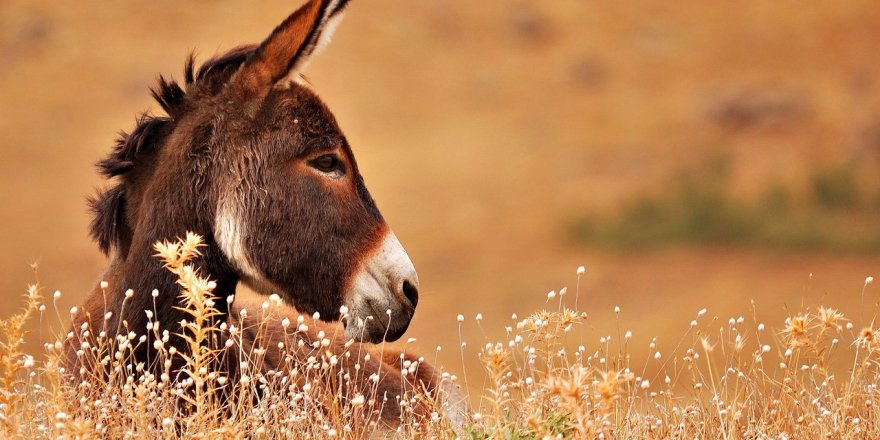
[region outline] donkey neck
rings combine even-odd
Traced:
[[[160,329],[168,331],[171,335],[172,344],[182,349],[183,345],[180,337],[174,336],[181,332],[181,320],[192,318],[180,308],[182,304],[179,297],[181,288],[177,283],[177,277],[165,268],[155,255],[152,246],[153,240],[135,239],[126,255],[116,255],[101,279],[109,284],[103,292],[99,285],[93,297],[106,295],[106,312],[113,312],[107,323],[109,328],[140,335],[145,334],[148,320],[146,311],[152,311],[154,316],[152,320],[159,323]],[[217,283],[214,293],[218,299],[214,305],[221,314],[217,319],[224,319],[228,313],[227,297],[234,294],[238,279],[237,275],[229,268],[212,238],[206,237],[207,246],[200,248],[201,255],[190,263],[201,273]],[[173,240],[176,236],[170,236],[163,239]],[[126,291],[131,291],[131,295],[126,295]]]

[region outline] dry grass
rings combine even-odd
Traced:
[[[724,321],[698,310],[675,345],[660,348],[654,339],[647,348],[632,345],[632,332],[618,327],[596,341],[583,341],[581,329],[588,315],[565,307],[577,297],[563,290],[547,294],[547,309],[523,319],[513,315],[504,341],[486,342],[478,354],[485,371],[469,373],[473,385],[482,380],[485,388],[471,398],[472,410],[467,428],[456,434],[438,412],[425,422],[405,410],[412,403],[405,398],[398,402],[404,409],[399,437],[536,438],[877,438],[880,434],[877,385],[880,381],[880,335],[872,320],[857,324],[830,307],[805,308],[775,328],[741,316]],[[0,324],[0,427],[6,438],[234,438],[325,437],[368,438],[383,434],[370,421],[370,406],[362,394],[346,396],[340,387],[325,386],[336,378],[330,357],[311,358],[305,365],[288,365],[288,371],[261,373],[259,348],[243,356],[243,377],[233,383],[223,373],[222,345],[243,347],[236,329],[215,324],[214,284],[186,263],[199,252],[197,235],[178,242],[157,244],[158,255],[179,279],[181,306],[191,314],[182,333],[189,347],[187,355],[165,347],[170,334],[153,324],[143,336],[123,328],[115,333],[102,329],[76,353],[84,367],[78,372],[65,371],[61,362],[63,339],[88,337],[92,329],[80,328],[44,345],[45,353],[36,357],[21,353],[24,323],[35,315],[48,320],[47,310],[36,284],[28,289],[24,310]],[[148,372],[150,366],[126,362],[140,344],[151,344],[159,355],[154,361],[166,371],[158,377]],[[633,366],[632,352],[647,349],[649,361]],[[171,365],[177,361],[183,366],[176,375]],[[466,342],[458,341],[464,362]]]

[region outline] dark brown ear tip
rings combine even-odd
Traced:
[[[311,0],[301,6],[283,21],[252,53],[238,71],[232,77],[230,87],[238,93],[249,95],[254,93],[261,95],[273,85],[298,70],[313,53],[329,20],[340,14],[348,6],[349,0]]]
[[[345,11],[346,8],[350,2],[347,0],[340,0],[336,2],[334,8],[330,10],[328,14],[328,18],[332,18]]]

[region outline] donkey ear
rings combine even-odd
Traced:
[[[291,15],[277,27],[267,39],[261,43],[231,80],[232,85],[237,91],[260,94],[288,76],[301,72],[307,64],[311,56],[324,47],[329,41],[335,29],[341,20],[349,0],[311,0]]]

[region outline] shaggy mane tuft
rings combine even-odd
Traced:
[[[197,88],[201,94],[215,95],[255,50],[255,44],[236,48],[210,59],[195,70],[195,55],[191,53],[184,65],[184,86],[160,75],[156,86],[149,90],[167,116],[156,116],[145,113],[138,117],[134,129],[129,133],[121,132],[112,151],[97,164],[100,173],[107,178],[120,176],[123,181],[89,199],[89,204],[93,217],[91,224],[91,235],[105,254],[109,255],[112,248],[118,248],[130,231],[125,222],[125,204],[124,181],[126,175],[137,166],[138,159],[156,151],[170,131],[175,120],[186,111],[188,93]]]

